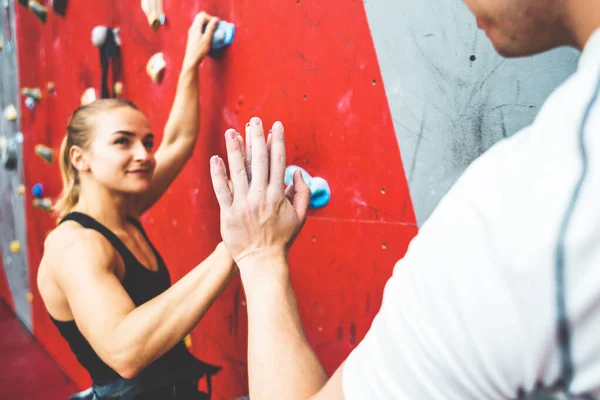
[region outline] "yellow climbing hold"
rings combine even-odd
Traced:
[[[45,211],[51,211],[52,208],[52,204],[51,199],[47,198],[37,198],[33,200],[33,203],[34,207],[39,208]]]
[[[33,294],[30,292],[28,292],[26,298],[28,303],[32,303],[33,299]]]
[[[17,111],[13,104],[9,104],[4,110],[4,118],[10,121],[15,121],[17,118]]]
[[[123,89],[123,83],[119,81],[114,84],[114,93],[116,97],[121,97],[121,96]]]
[[[48,163],[52,163],[53,159],[53,150],[50,148],[42,144],[38,144],[37,146],[36,144],[35,150],[36,154]]]
[[[24,185],[20,185],[17,189],[17,193],[22,196],[23,195],[25,194],[26,189]]]
[[[21,247],[20,242],[17,240],[15,240],[11,242],[9,246],[11,252],[13,253],[17,253],[20,251]]]
[[[188,349],[192,346],[192,342],[191,335],[189,334],[184,338],[184,342],[186,346]]]

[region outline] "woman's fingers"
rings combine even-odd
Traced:
[[[210,170],[213,187],[217,200],[221,209],[224,210],[228,209],[231,205],[233,200],[232,194],[229,188],[228,183],[225,165],[222,159],[217,156],[213,156],[210,161]]]
[[[243,153],[243,144],[241,143],[235,130],[231,129],[226,131],[226,144],[229,166],[230,175],[234,190],[235,195],[245,197],[248,191],[248,181]]]

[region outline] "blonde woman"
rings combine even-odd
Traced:
[[[219,244],[211,255],[172,286],[164,261],[149,240],[139,220],[140,215],[158,200],[178,174],[192,154],[199,128],[198,66],[209,50],[217,19],[201,12],[190,27],[186,52],[174,102],[161,145],[154,153],[154,139],[148,118],[133,103],[115,99],[99,100],[77,109],[72,116],[61,149],[60,163],[64,189],[55,207],[60,223],[47,238],[38,275],[38,286],[47,310],[58,329],[92,379],[94,385],[85,395],[92,399],[205,399],[211,395],[197,392],[198,380],[204,376],[211,377],[219,368],[200,362],[189,353],[182,340],[197,324],[236,272],[237,268],[223,245]]]

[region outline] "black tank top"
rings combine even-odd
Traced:
[[[153,272],[143,266],[120,239],[110,230],[88,215],[77,212],[73,212],[62,218],[61,223],[69,220],[74,221],[86,228],[95,230],[104,236],[115,248],[123,260],[125,267],[125,273],[122,281],[122,285],[137,307],[161,294],[170,287],[171,281],[163,259],[150,241],[140,222],[129,216],[127,220],[139,229],[150,246],[157,260],[158,270]],[[101,360],[77,327],[75,321],[58,321],[50,317],[82,366],[86,369],[96,384],[121,379],[120,375]],[[186,377],[178,377],[185,379],[197,379],[206,374],[212,375],[217,372],[220,368],[202,362],[194,357],[188,350],[184,343],[180,342],[172,349],[156,360],[146,368],[145,373],[158,377],[166,373],[172,375],[174,371],[181,371]]]

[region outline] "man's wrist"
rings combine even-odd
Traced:
[[[238,260],[237,264],[240,270],[240,274],[242,281],[245,286],[253,286],[273,283],[278,284],[285,284],[289,279],[289,270],[286,255],[284,251],[277,249],[264,249],[247,255]]]

